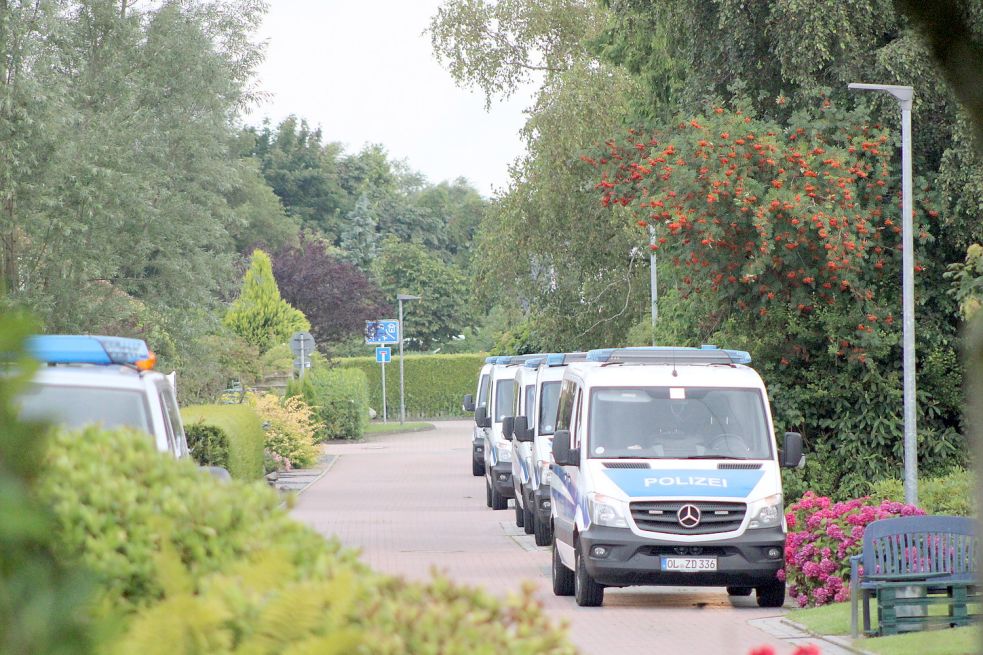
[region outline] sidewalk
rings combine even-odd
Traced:
[[[801,646],[814,645],[818,647],[822,655],[862,655],[866,652],[853,646],[848,638],[816,634],[799,624],[782,617],[771,617],[749,620],[749,624],[786,642],[797,647]]]
[[[310,485],[319,480],[331,469],[337,459],[336,455],[324,453],[317,463],[310,468],[298,469],[280,472],[273,486],[281,493],[291,493],[298,495],[307,489]]]

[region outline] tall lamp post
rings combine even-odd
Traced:
[[[399,364],[400,384],[400,424],[405,423],[404,376],[404,369],[403,344],[404,340],[403,305],[403,301],[412,301],[422,299],[418,296],[405,294],[397,294],[399,321],[399,352],[400,360]]]
[[[903,404],[904,426],[904,494],[906,504],[917,504],[917,464],[914,320],[914,292],[913,288],[914,272],[913,234],[912,173],[911,138],[911,113],[913,97],[913,88],[909,86],[851,83],[847,87],[852,90],[869,90],[889,93],[898,100],[902,121],[902,261],[903,277],[902,281],[903,323]]]
[[[650,293],[651,317],[652,345],[657,346],[655,332],[658,316],[658,298],[657,275],[657,262],[656,251],[652,248],[656,243],[656,236],[654,226],[650,225],[648,227],[650,239]]]

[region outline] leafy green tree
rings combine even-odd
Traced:
[[[350,262],[363,269],[367,268],[377,251],[379,236],[377,230],[378,219],[370,206],[368,196],[364,194],[359,197],[354,208],[347,214],[346,223],[342,231],[339,246]]]
[[[378,257],[373,263],[373,274],[389,298],[394,299],[401,293],[420,296],[421,300],[404,303],[404,334],[407,342],[420,350],[428,350],[461,334],[464,329],[472,324],[471,311],[468,299],[468,287],[465,276],[419,245],[403,242],[391,237],[384,241]]]
[[[282,299],[272,271],[271,261],[268,254],[258,249],[253,252],[251,264],[245,275],[241,293],[229,308],[223,321],[227,327],[263,352],[287,341],[294,332],[310,330],[310,324],[304,314]]]
[[[279,199],[266,182],[259,169],[259,163],[254,157],[242,158],[238,170],[238,183],[225,194],[233,218],[228,230],[238,252],[245,253],[258,244],[273,250],[297,243],[299,232],[299,220],[295,217],[287,215]]]

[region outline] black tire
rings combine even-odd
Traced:
[[[759,607],[768,608],[776,608],[784,606],[786,592],[785,583],[777,580],[766,585],[756,587],[757,603]]]
[[[527,508],[526,506],[523,510],[523,525],[525,534],[534,534],[535,517],[534,513]]]
[[[534,528],[535,542],[537,546],[546,546],[550,545],[552,538],[549,522],[535,518],[534,521]]]
[[[752,591],[752,587],[735,587],[729,586],[725,588],[728,594],[728,595],[738,597],[745,597],[750,595]]]
[[[494,510],[503,510],[507,508],[508,504],[508,499],[497,491],[494,486],[489,483],[491,496],[490,503],[490,507]]]
[[[472,458],[472,472],[473,476],[477,477],[484,476],[485,472],[483,463],[476,461]]]
[[[557,552],[557,546],[554,539],[552,546],[552,560],[551,573],[553,593],[557,596],[570,596],[574,594],[575,589],[574,572],[567,568],[562,562]]]
[[[604,587],[595,581],[590,576],[586,569],[583,555],[578,547],[575,553],[576,562],[575,581],[575,599],[578,605],[582,607],[598,607],[602,605],[604,594]]]
[[[492,489],[490,483],[486,477],[486,504],[488,508],[492,507]]]
[[[520,506],[519,501],[517,496],[514,502],[515,519],[515,523],[517,527],[524,527],[524,514],[523,510]]]

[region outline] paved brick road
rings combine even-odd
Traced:
[[[292,514],[326,535],[336,535],[344,544],[362,549],[364,560],[375,569],[412,578],[425,578],[435,566],[460,583],[478,585],[500,595],[516,590],[524,579],[535,583],[538,596],[552,616],[569,622],[571,639],[584,654],[663,652],[690,655],[745,655],[754,647],[770,643],[779,654],[793,652],[793,645],[748,624],[750,620],[779,615],[781,611],[756,608],[753,597],[730,600],[723,589],[649,587],[607,590],[602,608],[578,608],[572,598],[556,598],[550,590],[550,549],[535,547],[532,537],[515,528],[513,510],[493,511],[485,506],[484,480],[470,475],[470,423],[462,421],[439,422],[437,430],[370,438],[366,443],[329,445],[327,451],[339,457],[329,472],[301,496]]]

